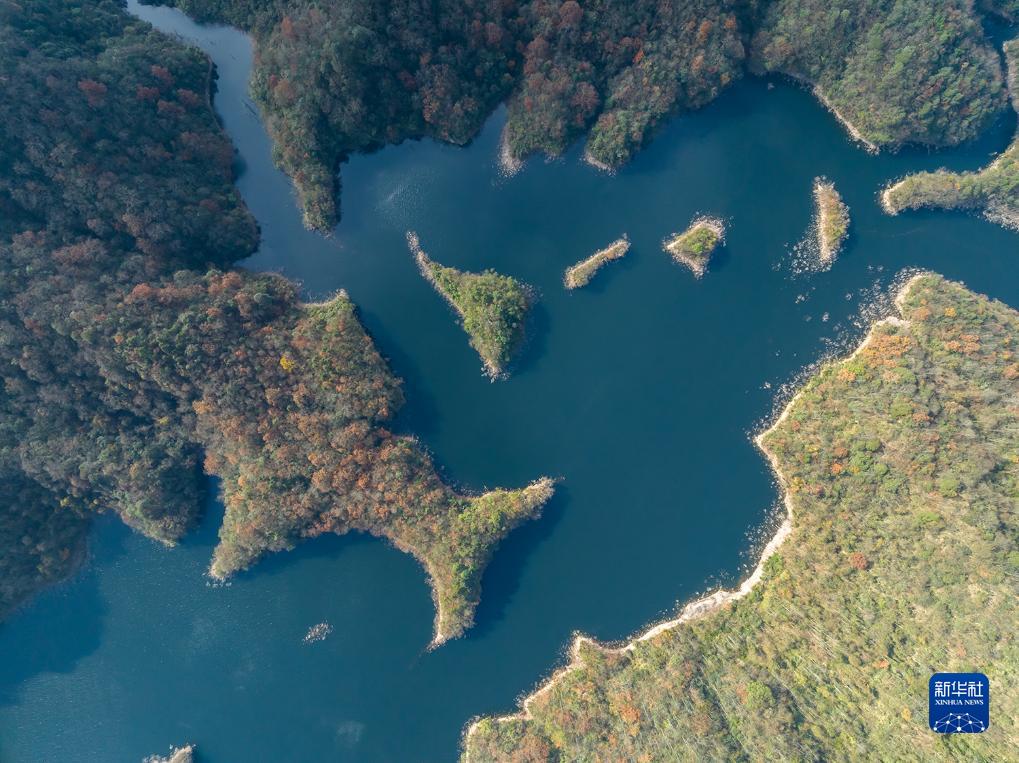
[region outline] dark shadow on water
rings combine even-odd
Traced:
[[[988,12],[983,14],[979,18],[985,35],[994,47],[1000,50],[1001,46],[1006,42],[1014,38],[1019,31],[1019,24],[1010,23],[1005,19]]]
[[[242,585],[258,576],[273,576],[286,573],[292,566],[308,559],[337,557],[349,548],[370,543],[383,543],[391,547],[386,541],[362,532],[353,531],[343,535],[328,533],[310,539],[299,539],[294,550],[268,553],[252,565],[249,569],[239,572],[233,579],[235,585]]]
[[[556,492],[544,508],[540,518],[527,522],[511,532],[499,546],[483,575],[481,587],[481,598],[476,614],[475,625],[467,634],[467,638],[486,636],[504,617],[506,608],[519,587],[521,571],[527,566],[528,559],[538,546],[549,538],[564,515],[570,499],[569,490],[561,481],[556,487]]]
[[[9,617],[0,628],[0,706],[16,704],[20,688],[24,682],[42,673],[73,673],[80,660],[94,653],[102,642],[107,607],[99,585],[101,567],[114,562],[126,554],[124,542],[131,531],[116,516],[98,517],[90,533],[88,553],[84,566],[67,580],[42,591]]]
[[[204,488],[205,496],[203,510],[196,526],[182,538],[178,544],[178,549],[184,549],[208,547],[211,551],[218,541],[218,534],[225,515],[225,507],[221,498],[221,483],[219,478],[206,475]]]
[[[527,319],[525,340],[517,360],[509,365],[508,372],[510,376],[524,374],[536,368],[545,354],[550,323],[549,314],[547,309],[542,302],[542,298],[539,293]]]
[[[731,261],[731,254],[728,246],[723,243],[711,255],[704,277],[710,277],[711,272],[725,270],[729,265]]]
[[[574,291],[583,292],[594,295],[602,295],[612,288],[614,279],[619,278],[623,272],[632,270],[641,255],[639,248],[631,242],[631,247],[621,259],[610,261],[599,269],[590,282]]]
[[[233,155],[232,168],[235,183],[240,181],[240,180],[246,173],[248,169],[248,162],[235,146]]]
[[[386,330],[384,321],[379,316],[358,306],[358,315],[391,370],[402,382],[405,402],[392,421],[392,430],[401,433],[409,433],[426,439],[435,432],[439,421],[438,409],[433,396],[429,393],[419,366],[413,360],[410,354],[401,349],[400,343]]]

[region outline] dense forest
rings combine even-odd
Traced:
[[[987,218],[1014,229],[1019,229],[1019,133],[1011,145],[988,166],[978,171],[958,173],[945,170],[910,175],[886,188],[881,197],[883,208],[892,215],[908,209],[929,208],[960,209],[983,213]],[[1005,43],[1004,48],[1008,71],[1008,80],[1014,108],[1019,114],[1019,39]]]
[[[1013,627],[1019,616],[1019,529],[1015,509],[1019,500],[1019,365],[1016,354],[1019,313],[934,275],[914,279],[899,299],[901,318],[878,324],[855,355],[822,368],[801,390],[782,419],[763,437],[763,447],[775,461],[791,503],[792,533],[765,564],[762,580],[743,598],[621,650],[607,650],[586,639],[576,642],[573,667],[528,701],[526,715],[480,721],[466,739],[465,761],[885,760],[1000,760],[1019,747],[1019,647]],[[936,671],[989,672],[994,688],[995,720],[984,734],[939,736],[924,724],[928,678]]]
[[[172,544],[194,524],[207,474],[220,476],[226,513],[211,572],[221,578],[247,566],[265,552],[290,548],[303,537],[360,530],[384,537],[421,560],[430,576],[438,606],[436,641],[457,635],[470,625],[478,598],[481,573],[496,543],[518,523],[534,515],[553,492],[548,479],[521,490],[473,496],[456,493],[440,480],[429,458],[413,439],[392,434],[385,426],[403,401],[400,386],[358,321],[353,304],[342,293],[324,304],[302,305],[295,286],[278,276],[255,274],[229,267],[257,247],[258,229],[232,185],[233,152],[210,108],[211,65],[205,57],[128,16],[116,0],[34,0],[0,7],[0,210],[0,476],[9,488],[0,499],[0,615],[41,585],[67,575],[82,557],[83,536],[94,513],[111,510],[149,537]]]
[[[499,102],[508,102],[503,157],[509,167],[536,151],[555,157],[586,133],[586,156],[597,166],[618,167],[640,149],[666,114],[705,105],[747,70],[759,73],[779,72],[808,84],[872,145],[893,147],[912,142],[946,146],[973,136],[1004,104],[1000,64],[983,35],[973,4],[964,0],[645,0],[623,3],[600,0],[477,0],[419,3],[412,0],[171,0],[198,19],[227,21],[253,33],[257,57],[251,87],[274,139],[277,163],[293,178],[309,226],[328,231],[338,221],[338,164],[352,154],[410,138],[429,137],[460,144],[470,141]],[[981,9],[1004,16],[1015,12],[1015,0],[987,0]]]
[[[767,4],[762,23],[752,42],[753,70],[782,72],[814,85],[821,96],[867,140],[880,146],[917,142],[937,146],[954,144],[974,135],[1004,104],[999,59],[983,36],[978,18],[972,13],[972,3],[954,0],[927,2],[915,0],[838,0],[829,3],[812,0],[778,0]]]

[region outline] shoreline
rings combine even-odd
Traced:
[[[508,136],[506,127],[504,126],[500,134],[498,158],[498,166],[501,174],[505,177],[511,177],[519,172],[523,166],[524,160],[516,158],[512,153],[509,144]]]
[[[464,316],[458,307],[438,285],[428,267],[428,263],[432,262],[421,246],[419,238],[415,231],[409,230],[405,233],[408,246],[415,260],[421,275],[454,311],[462,323]],[[493,382],[507,376],[505,371],[495,366],[486,359],[482,357],[484,372]]]
[[[454,311],[459,318],[462,325],[465,318],[464,314],[453,301],[438,285],[428,266],[432,261],[420,245],[420,241],[415,231],[409,229],[406,233],[407,245],[415,259],[421,274],[432,287]],[[483,365],[483,372],[493,383],[508,378],[512,361],[507,364],[507,368],[501,368],[479,354]],[[521,284],[530,307],[537,299],[537,294],[533,287],[526,284]],[[524,343],[527,337],[521,337],[520,344],[513,350],[514,354]]]
[[[491,717],[497,723],[533,719],[529,705],[536,699],[549,692],[561,678],[582,667],[580,650],[586,643],[609,654],[622,654],[633,651],[639,643],[653,638],[693,620],[710,615],[725,605],[743,598],[751,592],[763,576],[765,564],[792,534],[794,513],[792,494],[788,489],[786,479],[779,467],[777,457],[766,448],[764,439],[784,422],[806,388],[806,381],[784,406],[773,422],[753,437],[754,444],[764,455],[782,491],[782,504],[786,510],[786,515],[779,527],[765,546],[753,571],[735,590],[718,589],[712,593],[689,602],[682,609],[677,617],[654,624],[621,646],[602,645],[590,637],[582,635],[575,636],[568,650],[569,662],[556,670],[536,689],[519,700],[520,709],[513,713]],[[879,327],[886,324],[908,327],[909,323],[901,317],[903,299],[917,280],[928,275],[926,270],[911,276],[900,286],[892,302],[899,315],[889,315],[874,322],[860,343],[849,355],[828,361],[832,363],[841,363],[853,359],[869,345]],[[461,745],[465,761],[469,761],[469,742],[482,718],[474,718],[463,733]]]
[[[567,268],[564,272],[563,283],[565,288],[571,291],[586,286],[602,268],[610,262],[624,257],[628,252],[631,245],[626,232],[621,237],[584,259]],[[588,269],[590,272],[584,277]]]
[[[582,159],[584,163],[600,171],[610,174],[615,174],[616,169],[605,163],[597,159],[590,153],[589,149],[585,148]]]
[[[893,217],[905,210],[929,210],[960,211],[978,215],[991,222],[1013,231],[1019,231],[1019,207],[1013,207],[990,199],[982,206],[958,206],[952,207],[926,203],[905,205],[901,208],[895,208],[890,201],[891,194],[913,176],[907,176],[882,189],[878,194],[879,204],[883,212]],[[1019,144],[1019,136],[1015,142],[984,168],[960,174],[980,174],[993,171],[1001,164],[1005,153]],[[938,170],[931,174],[944,171]]]
[[[836,119],[844,128],[854,140],[862,145],[868,153],[876,155],[880,152],[880,147],[875,143],[864,136],[861,131],[840,112],[828,98],[824,95],[819,86],[812,85],[811,90],[814,95],[820,102]]]
[[[902,179],[884,188],[879,194],[880,206],[885,213],[892,216],[899,214],[900,210],[895,209],[890,202],[891,193],[906,181]]]
[[[1002,205],[993,205],[984,210],[984,215],[989,221],[1011,230],[1019,232],[1019,209]]]

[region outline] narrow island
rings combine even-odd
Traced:
[[[701,217],[693,221],[686,231],[670,238],[663,242],[663,248],[679,263],[689,268],[697,278],[702,277],[706,271],[711,257],[718,246],[724,242],[725,228],[722,219],[710,217]]]
[[[564,287],[571,290],[587,285],[598,271],[609,262],[621,258],[626,255],[630,247],[630,243],[625,235],[615,241],[607,247],[598,251],[586,259],[572,266],[565,271],[564,278]]]
[[[813,192],[816,209],[816,232],[820,267],[828,268],[840,252],[848,233],[849,221],[849,210],[832,182],[822,177],[814,179]]]
[[[885,188],[880,195],[882,208],[889,214],[895,215],[903,211],[925,208],[955,209],[981,213],[988,219],[1011,229],[1019,230],[1019,132],[1010,146],[985,168],[976,171],[956,173],[943,169],[909,175]],[[1014,109],[1019,112],[1019,38],[1005,43],[1003,47],[1008,70],[1008,82]]]
[[[407,241],[422,274],[458,313],[471,344],[483,360],[485,371],[493,380],[507,377],[506,369],[523,343],[525,336],[526,318],[534,300],[534,289],[516,279],[489,270],[479,273],[471,273],[440,265],[429,258],[421,247],[417,234],[410,230],[407,234]]]
[[[1009,719],[1019,715],[1019,684],[1006,678],[1019,670],[1019,644],[1012,633],[1019,618],[1019,520],[1015,510],[1019,468],[1019,366],[1015,353],[1019,313],[931,273],[912,278],[898,293],[898,314],[877,323],[852,356],[824,365],[793,398],[771,428],[757,437],[784,490],[787,516],[750,577],[735,592],[721,591],[688,605],[677,619],[659,624],[626,645],[610,649],[583,637],[573,643],[570,662],[527,698],[516,715],[478,720],[465,733],[463,762],[599,760],[856,760],[992,760],[1019,747],[1019,728],[1007,720],[955,747],[927,728],[927,682],[934,671],[978,671],[990,665],[1001,678],[995,696],[998,718]]]

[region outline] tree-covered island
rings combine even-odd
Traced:
[[[525,340],[527,316],[535,297],[533,288],[513,278],[489,270],[479,273],[472,273],[441,265],[430,259],[421,247],[415,232],[407,232],[408,245],[423,276],[447,301],[460,317],[471,344],[482,359],[485,371],[493,380],[507,376],[507,368]]]
[[[698,279],[706,273],[712,255],[719,245],[724,243],[725,225],[721,219],[710,217],[701,217],[694,220],[686,230],[665,240],[662,248],[671,255],[676,262],[689,268]]]

